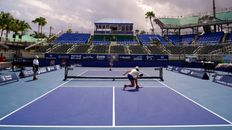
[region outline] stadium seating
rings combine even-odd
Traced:
[[[90,52],[91,53],[105,54],[107,54],[109,50],[109,45],[94,45]]]
[[[147,46],[147,47],[151,54],[166,54],[164,50],[162,50],[164,49],[158,46],[150,45],[152,46]]]
[[[171,42],[175,45],[180,44],[181,40],[181,37],[177,35],[167,35],[166,37],[168,38],[170,42]]]
[[[181,43],[184,44],[191,44],[194,39],[196,35],[194,34],[190,34],[186,35],[181,35]]]
[[[142,47],[144,46],[138,45],[131,45],[129,46],[130,54],[147,54],[147,51]]]
[[[63,54],[67,53],[68,49],[69,49],[74,45],[70,44],[62,44],[64,45],[60,45],[54,48],[53,48],[51,52],[54,53],[62,53],[60,54],[64,53]]]
[[[232,31],[229,35],[228,33],[228,37],[227,41],[228,43],[232,43]]]
[[[90,38],[90,34],[80,33],[66,33],[62,35],[53,43],[58,44],[83,44],[87,43],[89,38]]]
[[[88,49],[89,49],[90,45],[74,45],[74,46],[70,52],[70,53],[75,54],[75,53],[79,54],[83,53],[87,53]]]
[[[139,42],[137,42],[135,37],[132,35],[119,35],[115,38],[117,39],[117,43],[120,44],[136,44]]]
[[[217,45],[206,45],[201,47],[197,52],[197,54],[208,54],[212,52],[213,51],[223,48],[225,45],[219,44],[215,44]]]
[[[110,49],[110,53],[113,54],[127,54],[127,53],[126,49],[124,45],[113,45],[115,46],[111,46]]]
[[[170,54],[195,54],[193,53],[197,50],[198,46],[187,46],[179,45],[177,46],[165,46],[167,50],[168,50],[172,53]]]
[[[112,43],[109,41],[92,41],[92,44],[97,45],[108,45]]]
[[[219,43],[220,43],[220,42],[222,39],[224,35],[224,32],[216,32],[214,33],[204,33],[203,35],[199,36],[198,40],[197,41],[198,43],[203,44],[208,44],[215,43],[213,44]]]
[[[99,44],[104,45],[108,45],[112,42],[110,42],[110,37],[106,35],[95,35],[91,37],[92,44],[97,45],[101,45]]]
[[[137,35],[137,37],[141,44],[145,45],[149,45],[150,44],[154,41],[157,41],[164,45],[168,43],[168,42],[163,39],[160,35],[156,35],[144,34],[140,34],[142,35]]]

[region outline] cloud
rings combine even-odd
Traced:
[[[53,10],[51,6],[39,0],[21,0],[23,3],[28,5],[29,6],[33,6],[44,10],[51,11]]]
[[[85,32],[94,32],[94,22],[103,18],[107,18],[126,19],[130,21],[134,22],[134,28],[147,31],[151,28],[149,21],[145,19],[145,13],[148,11],[154,11],[157,17],[176,16],[180,16],[187,15],[195,13],[208,11],[212,11],[212,0],[0,0],[1,9],[4,11],[11,12],[16,17],[21,19],[25,19],[32,26],[33,30],[37,30],[37,26],[30,22],[37,17],[45,17],[48,23],[43,30],[49,32],[49,26],[53,26],[54,30],[52,31],[66,30],[70,25],[74,31]],[[216,0],[217,8],[228,8],[232,5],[230,0]],[[156,25],[157,30],[158,32],[158,28]],[[15,4],[8,4],[13,3]]]
[[[12,15],[13,13],[16,18],[20,18],[21,17],[21,13],[17,10],[11,10],[9,11]]]

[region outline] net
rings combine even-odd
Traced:
[[[70,67],[65,67],[65,71],[64,80],[71,79],[106,79],[116,80],[123,79],[128,79],[127,76],[128,75],[124,75],[126,71],[127,70],[116,70],[110,71],[106,69],[98,70],[88,70],[82,71],[84,70],[79,67],[72,66]],[[150,74],[145,73],[142,71],[140,71],[140,74],[144,75],[141,77],[137,77],[140,79],[152,79],[150,80],[158,79],[162,81],[164,81],[163,76],[163,68],[159,67],[155,68],[154,68],[152,73]]]

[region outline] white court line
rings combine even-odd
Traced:
[[[89,86],[82,85],[78,86],[66,86],[64,87],[75,88],[111,88],[111,87],[107,86],[98,86],[94,85],[94,87],[93,86]],[[144,86],[146,87],[140,86],[143,88],[166,88],[166,86]],[[118,88],[123,88],[123,86],[113,86],[113,87]]]
[[[225,118],[219,115],[211,110],[200,104],[186,96],[178,91],[170,87],[164,83],[159,81],[158,80],[159,83],[165,86],[176,93],[182,96],[190,101],[204,109],[209,112],[222,119],[231,125],[232,125],[232,122]]]
[[[9,128],[198,128],[202,127],[200,128],[216,127],[232,127],[232,125],[231,124],[219,125],[209,125],[205,124],[207,125],[159,125],[143,126],[61,126],[49,125],[51,126],[45,125],[0,125],[0,127]]]
[[[50,93],[62,86],[66,84],[72,80],[73,79],[70,80],[63,83],[51,90],[42,95],[31,101],[17,109],[10,113],[6,115],[1,118],[0,117],[0,121],[15,113],[20,110],[31,104],[36,101]]]
[[[191,99],[183,94],[176,90],[161,82],[160,83],[162,84],[173,91],[187,99],[197,105],[201,107],[209,112],[222,119],[228,123],[232,125],[232,122],[225,118],[216,113],[202,105]]]
[[[113,108],[112,113],[112,126],[115,127],[115,87],[113,85],[113,93],[112,97],[113,95],[112,101],[113,99],[112,106],[112,110]]]

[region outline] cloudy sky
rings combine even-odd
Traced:
[[[54,29],[52,31],[57,32],[60,30],[67,30],[68,27],[71,27],[73,31],[84,32],[88,32],[92,33],[94,29],[94,21],[104,18],[126,19],[134,23],[134,28],[147,31],[150,28],[149,21],[145,19],[145,15],[144,14],[148,11],[154,11],[157,17],[164,17],[188,15],[195,13],[205,12],[212,11],[212,0],[0,0],[0,11],[11,12],[15,17],[28,22],[32,26],[33,30],[37,30],[37,26],[30,22],[34,19],[41,16],[46,18],[48,23],[44,29],[47,33],[51,25]],[[216,5],[218,9],[231,8],[232,4],[231,0],[216,0]]]

